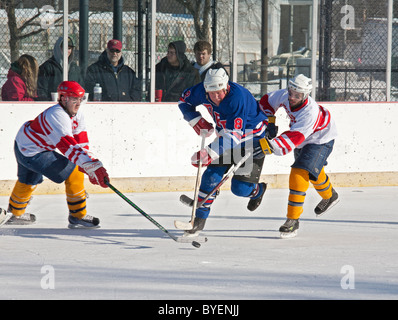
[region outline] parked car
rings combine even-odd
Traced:
[[[298,50],[291,53],[284,53],[271,57],[268,62],[267,75],[268,73],[268,80],[272,80],[276,79],[287,78],[289,71],[289,78],[294,77],[295,71],[295,67],[297,63],[297,59],[302,58],[307,58],[310,54],[310,50],[307,48],[302,48]],[[246,73],[247,81],[260,81],[261,77],[261,60],[251,60],[249,67],[245,67]]]
[[[304,58],[305,56],[301,54],[292,53],[285,53],[278,56],[272,58],[268,65],[268,79],[285,78],[287,77],[289,72],[289,78],[294,77],[296,63],[298,58]]]

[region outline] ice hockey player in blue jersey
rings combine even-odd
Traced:
[[[214,131],[213,125],[203,118],[200,112],[196,111],[197,106],[204,105],[212,117],[215,124],[217,136],[208,146],[194,154],[191,160],[194,166],[198,166],[200,158],[203,166],[207,167],[203,174],[198,195],[198,202],[205,198],[221,180],[230,167],[235,164],[249,151],[252,155],[254,149],[259,143],[259,139],[265,136],[267,117],[260,109],[256,100],[248,90],[236,83],[230,81],[224,69],[210,69],[207,74],[204,81],[184,91],[179,102],[179,107],[185,119],[193,128],[198,135],[211,136]],[[231,191],[237,196],[250,198],[248,205],[249,210],[254,211],[260,204],[266,189],[266,183],[259,183],[264,157],[260,156],[259,158],[251,156],[245,163],[234,175],[231,181]],[[202,207],[197,208],[192,229],[186,232],[196,235],[203,229],[210,212],[210,207],[216,197],[216,193],[209,197]]]

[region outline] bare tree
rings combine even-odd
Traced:
[[[210,41],[210,27],[211,19],[210,21],[211,4],[211,0],[175,0],[186,8],[193,17],[194,21],[195,30],[198,40],[203,40]]]
[[[19,53],[21,41],[22,40],[40,33],[46,30],[46,29],[42,27],[40,21],[40,16],[43,14],[38,7],[37,12],[30,17],[23,21],[22,25],[18,25],[16,14],[16,9],[21,5],[22,1],[20,0],[2,0],[0,3],[0,8],[5,9],[8,19],[8,24],[10,35],[9,46],[10,44],[10,53],[11,61],[17,60],[20,54]],[[31,31],[27,31],[30,26],[36,26],[35,30]],[[57,22],[62,18],[60,18],[54,22]]]

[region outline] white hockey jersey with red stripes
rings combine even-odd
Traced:
[[[80,166],[84,163],[92,160],[91,154],[88,150],[89,143],[83,115],[80,109],[74,117],[70,117],[59,104],[57,104],[45,110],[32,121],[28,121],[22,125],[15,139],[20,151],[24,156],[31,157],[41,152],[48,151],[53,151],[57,148],[63,154],[72,162]]]
[[[308,144],[321,144],[329,142],[337,137],[337,129],[329,111],[325,108],[319,105],[310,97],[299,107],[294,110],[291,110],[288,99],[288,92],[285,88],[270,93],[263,96],[260,101],[260,107],[267,116],[273,116],[279,108],[283,107],[290,119],[290,130],[284,132],[272,140],[270,142],[276,155],[284,155],[296,148],[301,148]]]

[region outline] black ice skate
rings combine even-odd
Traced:
[[[8,225],[28,225],[33,224],[36,222],[36,218],[35,215],[29,213],[25,213],[20,216],[12,215],[5,224]]]
[[[197,237],[199,234],[204,228],[206,221],[206,219],[195,217],[194,222],[193,228],[190,230],[185,230],[184,235],[184,237]]]
[[[297,231],[299,228],[299,219],[291,219],[287,218],[287,219],[283,225],[279,228],[281,238],[285,239],[286,238],[292,238],[296,236],[297,235]]]
[[[257,209],[261,203],[263,197],[265,193],[267,186],[267,184],[265,183],[260,183],[259,185],[260,191],[259,189],[260,194],[256,196],[256,198],[250,200],[247,207],[249,209],[247,210],[253,211]]]
[[[70,214],[68,218],[69,222],[68,228],[73,229],[84,228],[88,229],[95,228],[99,228],[100,226],[99,227],[100,220],[97,218],[86,214],[82,219],[79,219],[71,215]]]
[[[322,199],[318,204],[314,210],[315,213],[317,217],[321,216],[329,210],[339,202],[338,195],[338,194],[333,188],[332,190],[332,194],[331,198],[327,199]]]

